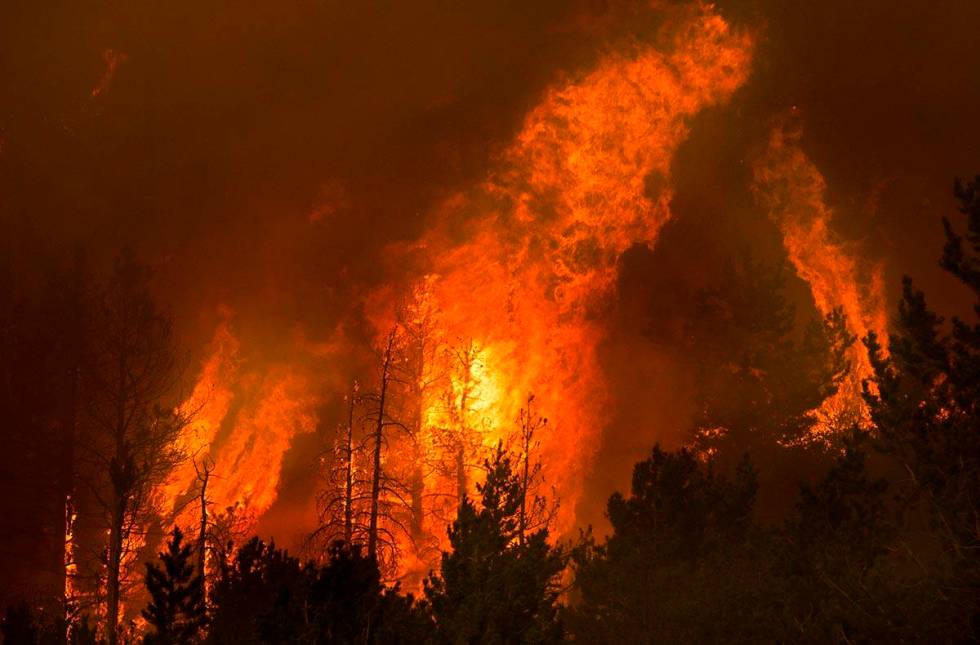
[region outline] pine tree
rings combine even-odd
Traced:
[[[787,297],[786,268],[784,264],[768,264],[747,259],[732,265],[732,269],[716,286],[702,291],[687,330],[690,335],[687,348],[698,369],[695,396],[696,409],[691,444],[703,456],[711,456],[718,471],[730,475],[746,452],[755,464],[767,464],[759,474],[758,507],[766,519],[781,520],[792,512],[798,480],[816,477],[830,465],[831,458],[820,442],[811,441],[818,419],[812,412],[834,393],[847,375],[846,353],[855,340],[848,332],[842,311],[834,311],[821,320],[813,319],[800,330],[795,309]]]
[[[630,496],[615,493],[609,500],[607,513],[614,533],[599,545],[588,535],[573,552],[573,566],[579,601],[567,613],[568,624],[577,641],[602,643],[655,642],[763,642],[771,632],[765,616],[758,615],[765,609],[768,571],[759,557],[765,553],[751,517],[756,491],[756,470],[746,458],[741,461],[732,480],[717,474],[688,449],[668,453],[656,445],[649,458],[635,465]]]
[[[789,619],[784,639],[797,639],[809,642],[899,642],[903,639],[896,627],[898,613],[894,604],[894,581],[885,558],[894,547],[895,529],[888,504],[888,481],[873,475],[868,466],[868,434],[856,430],[845,441],[845,449],[821,480],[813,484],[801,484],[795,513],[780,530],[777,540],[776,565],[782,578],[780,595]]]
[[[145,585],[152,599],[148,606],[142,611],[142,615],[155,630],[145,638],[145,642],[155,644],[172,644],[193,642],[200,637],[206,618],[203,596],[203,580],[200,573],[195,574],[194,567],[193,548],[192,544],[182,544],[183,535],[179,528],[175,527],[166,551],[159,554],[162,567],[151,563],[146,564]]]
[[[210,608],[208,643],[235,644],[295,641],[303,627],[303,620],[296,616],[309,588],[309,572],[300,561],[272,543],[267,544],[256,536],[236,550],[235,555],[220,562],[219,576],[210,595],[213,604]]]
[[[411,595],[399,595],[399,585],[387,588],[381,583],[381,575],[376,562],[366,556],[360,546],[337,541],[329,549],[329,559],[327,565],[312,572],[307,602],[313,633],[306,636],[304,642],[348,644],[375,643],[426,643],[431,632],[431,621]]]
[[[889,338],[887,355],[878,338],[871,336],[865,340],[876,371],[876,387],[866,389],[866,398],[878,435],[878,446],[903,475],[896,486],[909,521],[928,526],[926,531],[916,528],[920,535],[913,545],[904,548],[915,565],[924,571],[922,578],[915,586],[920,596],[909,605],[921,609],[936,639],[952,641],[976,640],[980,635],[980,521],[980,433],[977,429],[980,400],[980,177],[966,184],[957,182],[954,190],[968,229],[962,236],[948,220],[943,220],[947,239],[940,265],[974,293],[974,321],[953,318],[949,325],[928,307],[924,293],[914,288],[911,278],[904,278],[899,314]]]
[[[458,516],[448,532],[452,551],[442,553],[441,574],[434,574],[425,581],[425,594],[431,606],[441,641],[451,643],[548,643],[560,641],[562,636],[557,604],[558,593],[557,580],[564,567],[564,555],[547,543],[548,531],[544,528],[527,535],[522,543],[519,539],[519,520],[522,496],[521,479],[514,472],[511,457],[499,447],[492,458],[486,461],[487,479],[478,489],[482,501],[479,510],[467,496],[460,505]]]

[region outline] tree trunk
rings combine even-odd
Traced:
[[[455,458],[457,493],[459,504],[467,496],[467,477],[465,459],[466,446],[468,439],[467,413],[469,401],[470,379],[472,367],[472,343],[465,351],[463,363],[463,370],[457,434],[457,448]]]
[[[531,405],[533,400],[533,396],[528,396],[527,407],[521,422],[521,449],[522,453],[520,497],[521,501],[518,520],[518,539],[520,547],[524,545],[527,526],[527,510],[526,506],[529,486],[529,463],[531,442],[534,430]]]
[[[461,440],[457,448],[455,458],[456,476],[456,480],[458,501],[461,503],[467,494],[467,475],[466,477],[464,446]]]
[[[64,569],[63,602],[63,612],[65,621],[66,637],[70,637],[71,626],[74,621],[75,603],[76,592],[75,587],[75,576],[76,572],[74,539],[75,521],[77,517],[77,512],[72,494],[70,492],[65,496],[64,543],[63,565]]]
[[[519,516],[518,535],[519,544],[523,547],[525,540],[525,534],[527,523],[527,513],[526,506],[528,490],[528,476],[529,472],[528,459],[528,453],[525,447],[523,462],[521,481],[520,497],[521,501]]]
[[[68,434],[66,442],[62,473],[65,498],[65,510],[63,530],[64,546],[63,561],[64,573],[63,596],[63,605],[66,630],[66,637],[70,635],[75,616],[76,593],[75,578],[77,571],[75,556],[75,525],[77,517],[75,490],[75,462],[76,440],[78,429],[78,395],[79,367],[78,348],[73,346],[74,358],[71,367],[69,403],[66,424]]]
[[[357,387],[356,382],[350,393],[348,409],[348,422],[346,432],[345,459],[345,488],[344,511],[344,539],[347,544],[351,545],[353,534],[353,489],[354,485],[353,476],[353,419]]]
[[[200,523],[198,541],[197,547],[198,551],[198,574],[200,575],[202,595],[204,605],[207,606],[208,598],[208,590],[206,578],[207,554],[207,529],[208,521],[206,492],[210,476],[210,470],[207,463],[203,464],[203,474],[198,474],[201,481],[201,489],[199,498],[200,502]]]
[[[421,464],[423,456],[416,441],[416,446],[414,458],[415,463],[412,470],[410,485],[411,519],[410,531],[412,538],[416,545],[416,550],[424,535],[424,475]]]
[[[376,425],[374,435],[373,474],[372,478],[371,501],[368,542],[368,556],[377,560],[378,529],[380,494],[381,490],[381,460],[385,415],[385,407],[395,333],[393,330],[388,337],[387,344],[383,358]]]
[[[120,574],[123,546],[123,531],[125,520],[125,510],[126,504],[122,496],[117,496],[112,515],[111,522],[107,558],[106,597],[106,621],[105,628],[108,645],[117,645],[118,639],[118,628],[120,597]]]
[[[64,571],[63,602],[66,636],[70,637],[75,616],[77,591],[75,578],[77,571],[75,556],[75,526],[77,518],[76,473],[75,469],[76,447],[78,438],[79,392],[85,337],[85,330],[82,323],[83,311],[82,295],[84,270],[81,252],[77,248],[73,261],[73,277],[69,314],[73,322],[68,340],[69,366],[69,398],[66,410],[65,426],[67,434],[62,467],[62,490],[65,496],[65,513],[63,529],[64,545]]]

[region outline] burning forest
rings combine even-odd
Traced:
[[[977,424],[980,277],[980,77],[971,56],[978,10],[954,5],[832,2],[791,9],[778,2],[546,1],[538,3],[410,3],[397,7],[302,1],[233,7],[190,3],[5,8],[0,125],[0,631],[4,643],[133,643],[970,642],[980,637],[980,429]]]

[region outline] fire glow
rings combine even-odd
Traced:
[[[619,256],[635,243],[654,245],[663,226],[671,219],[671,161],[687,136],[690,120],[705,108],[726,103],[750,76],[754,35],[733,29],[709,7],[696,7],[667,27],[660,46],[638,43],[602,58],[591,70],[555,84],[526,116],[520,129],[483,183],[447,198],[430,215],[430,229],[414,244],[395,247],[390,254],[425,268],[415,278],[432,313],[441,364],[426,367],[446,376],[443,386],[420,400],[420,445],[429,453],[447,450],[436,438],[437,429],[451,424],[447,410],[462,410],[462,425],[479,429],[478,442],[485,450],[512,436],[520,412],[533,392],[536,407],[550,422],[539,436],[545,486],[561,503],[552,534],[561,537],[573,529],[584,479],[599,443],[608,395],[595,350],[606,333],[602,307],[614,290]],[[187,455],[210,456],[219,475],[208,487],[215,509],[239,508],[253,523],[275,503],[284,454],[297,434],[314,432],[325,385],[306,368],[283,363],[261,375],[242,368],[237,358],[241,348],[228,322],[218,328],[192,395],[183,407],[197,413],[183,440]],[[799,276],[808,282],[820,313],[842,306],[851,332],[857,336],[885,329],[879,273],[870,270],[866,279],[850,250],[831,235],[820,173],[782,130],[775,130],[769,150],[756,167],[756,190],[782,232],[788,255]],[[190,525],[197,510],[187,503],[197,477],[193,461],[175,472],[161,492],[177,524]],[[858,345],[849,353],[854,378],[822,411],[860,405],[860,379],[871,374],[867,356]],[[379,338],[395,323],[393,285],[367,296],[365,308]],[[454,499],[460,483],[471,492],[480,470],[467,464],[465,476],[456,480],[428,472],[423,479],[426,490]],[[404,544],[401,573],[432,567],[433,561]],[[462,370],[452,366],[452,349],[474,352]],[[445,529],[442,521],[425,528],[440,541]],[[451,455],[428,454],[428,461],[451,461]]]

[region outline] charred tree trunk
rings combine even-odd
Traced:
[[[546,500],[534,494],[531,489],[539,483],[541,465],[538,461],[531,465],[532,454],[538,445],[535,441],[536,432],[547,425],[548,420],[540,415],[535,415],[533,404],[535,398],[533,394],[528,396],[526,406],[520,411],[519,459],[520,506],[518,512],[518,522],[517,533],[519,545],[524,546],[526,539],[526,535],[529,530],[535,530],[550,523],[551,514],[546,507]]]
[[[197,568],[200,580],[203,602],[207,607],[208,597],[208,588],[206,580],[207,566],[207,535],[208,531],[207,488],[212,470],[212,465],[205,459],[201,469],[196,473],[201,484],[199,497],[200,509],[200,521],[197,545],[198,564]]]
[[[520,507],[518,521],[518,539],[520,546],[524,546],[527,523],[527,499],[529,483],[529,457],[525,434],[525,441],[523,447],[523,462],[521,466]]]
[[[97,294],[85,354],[80,412],[85,420],[80,434],[86,439],[78,446],[88,459],[84,474],[102,512],[100,522],[108,540],[105,547],[105,637],[110,645],[118,645],[121,599],[125,589],[131,532],[147,526],[155,514],[152,491],[184,457],[176,441],[190,418],[174,404],[180,375],[174,346],[171,320],[157,308],[149,292],[150,271],[126,251],[117,257],[113,273]]]
[[[356,402],[357,386],[356,381],[351,390],[348,403],[348,414],[344,450],[345,468],[344,497],[344,539],[347,544],[351,544],[353,536],[353,504],[354,482],[354,456],[353,433],[354,411]]]
[[[376,423],[374,433],[373,471],[372,476],[371,501],[368,538],[368,556],[377,560],[378,538],[378,526],[380,507],[381,485],[381,467],[382,447],[384,440],[385,416],[385,408],[388,389],[395,337],[396,331],[392,330],[389,334],[382,359]]]
[[[63,591],[63,611],[65,622],[66,638],[70,639],[76,611],[77,595],[76,580],[77,568],[75,548],[75,526],[78,513],[76,483],[76,454],[79,426],[79,405],[80,383],[84,349],[86,345],[86,329],[83,322],[84,300],[84,257],[77,248],[73,261],[73,274],[68,306],[68,314],[71,320],[66,345],[68,357],[68,398],[65,410],[64,425],[66,435],[62,463],[62,490],[65,501],[63,530],[62,535],[64,540],[63,563],[64,578]]]
[[[118,638],[118,626],[121,586],[120,582],[124,543],[124,532],[128,499],[131,492],[131,467],[125,440],[127,425],[126,398],[120,395],[116,403],[115,452],[110,463],[110,482],[112,497],[107,555],[106,588],[106,635],[109,645],[116,645]],[[117,392],[127,394],[127,352],[119,352],[117,363]]]
[[[519,475],[520,487],[520,505],[518,517],[518,542],[522,547],[525,543],[526,535],[529,525],[529,518],[528,499],[532,482],[535,478],[539,468],[537,463],[533,468],[530,464],[531,454],[535,447],[534,437],[538,428],[546,424],[547,420],[542,417],[534,417],[533,402],[535,398],[532,393],[527,399],[526,407],[520,412],[520,471]]]
[[[424,428],[423,419],[423,411],[422,362],[419,358],[412,376],[412,386],[411,393],[413,409],[413,420],[410,432],[411,436],[412,463],[408,483],[410,508],[409,533],[417,551],[424,537],[424,501],[425,485],[423,465],[426,458],[423,433]]]
[[[76,588],[75,583],[76,567],[75,544],[75,522],[77,517],[75,472],[76,448],[76,440],[78,429],[77,407],[78,395],[78,365],[80,361],[76,359],[71,369],[68,414],[66,421],[67,433],[62,473],[65,499],[65,509],[63,531],[64,546],[63,561],[64,576],[63,593],[63,605],[66,628],[66,635],[70,637],[71,626],[74,621],[76,605]]]
[[[424,473],[422,467],[423,454],[416,441],[416,446],[410,484],[411,520],[410,529],[411,537],[417,548],[424,537]]]
[[[472,342],[466,349],[461,357],[462,369],[461,394],[457,424],[457,442],[455,458],[456,481],[458,502],[461,503],[466,496],[468,487],[466,467],[466,451],[468,436],[467,414],[469,402],[469,396],[471,385],[471,374],[473,358]]]
[[[128,488],[125,481],[129,478],[127,463],[122,459],[112,463],[113,477],[113,507],[111,513],[106,563],[106,635],[109,645],[116,645],[118,641],[118,629],[121,586],[121,571],[125,538],[124,536],[128,504]]]
[[[465,447],[461,442],[456,451],[455,459],[456,477],[457,495],[459,503],[466,497],[468,486],[465,463]]]

